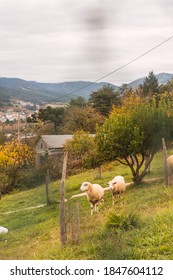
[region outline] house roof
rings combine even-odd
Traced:
[[[59,148],[63,148],[64,145],[67,140],[71,140],[73,137],[73,135],[42,135],[41,138],[47,147],[48,148],[52,149]]]

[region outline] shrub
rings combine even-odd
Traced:
[[[133,212],[129,213],[125,215],[118,215],[114,212],[110,212],[108,215],[107,221],[106,222],[106,226],[107,228],[111,228],[117,230],[122,230],[127,231],[137,227],[140,225],[140,220],[138,216]]]
[[[17,189],[19,190],[30,189],[37,186],[42,183],[45,182],[45,172],[44,174],[37,171],[38,170],[30,169],[24,169],[20,170],[13,167],[9,167],[11,168],[6,168],[5,172],[1,172],[0,175],[1,175],[0,190],[2,194],[10,193],[10,192],[15,190]]]

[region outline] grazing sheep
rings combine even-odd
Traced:
[[[119,198],[121,196],[119,195],[125,191],[126,187],[125,181],[123,176],[115,176],[114,179],[108,182],[110,190],[112,191],[112,203],[114,206],[114,200],[116,195],[118,195]]]
[[[89,182],[83,182],[80,188],[81,191],[85,191],[87,196],[87,198],[90,203],[91,207],[91,216],[94,212],[98,212],[98,206],[99,202],[103,199],[104,193],[104,189],[98,184],[92,184]]]
[[[168,183],[169,185],[173,185],[173,155],[172,155],[168,157],[167,160],[168,174]]]

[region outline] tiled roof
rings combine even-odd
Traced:
[[[41,138],[48,148],[55,148],[53,149],[58,148],[63,148],[64,145],[67,140],[71,140],[73,137],[73,135],[42,135]]]

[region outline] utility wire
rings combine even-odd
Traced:
[[[66,96],[74,94],[76,92],[80,91],[80,90],[92,85],[97,82],[111,75],[116,72],[117,72],[122,69],[136,61],[143,57],[149,53],[160,47],[162,45],[167,42],[173,38],[173,36],[172,36],[168,38],[152,48],[138,56],[132,60],[118,68],[114,70],[103,76],[102,76],[94,81],[87,84],[61,97],[60,98],[60,99]]]

